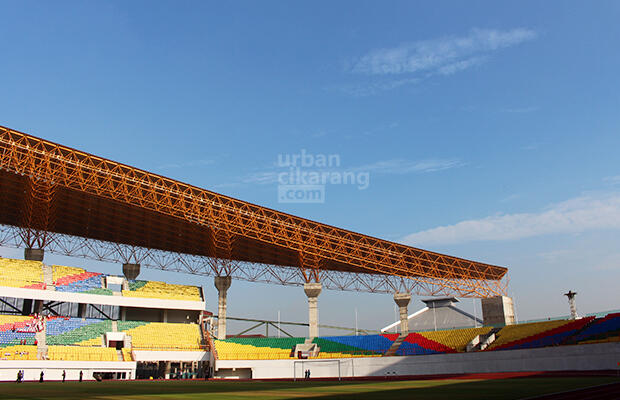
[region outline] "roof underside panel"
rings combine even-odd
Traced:
[[[319,268],[339,271],[389,274],[409,277],[418,276],[442,279],[475,279],[500,280],[508,270],[504,268],[426,251],[336,228],[224,196],[68,148],[25,134],[0,127],[0,199],[2,203],[0,223],[17,226],[37,223],[24,218],[25,204],[33,201],[28,188],[39,182],[52,182],[54,193],[49,208],[50,219],[45,227],[30,226],[64,234],[173,252],[284,266],[300,267],[300,254],[313,256],[320,261]],[[225,232],[230,248],[218,245],[221,232]]]

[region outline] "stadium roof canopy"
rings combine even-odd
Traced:
[[[504,294],[506,284],[500,282],[507,272],[505,268],[428,251],[356,233],[249,203],[151,173],[0,126],[0,223],[22,241],[21,246],[47,249],[65,254],[130,262],[132,257],[150,267],[210,275],[231,274],[243,279],[254,269],[251,280],[298,284],[313,281],[333,281],[338,275],[357,282],[348,288],[334,282],[334,288],[383,292],[405,290],[419,293],[481,297]],[[212,271],[199,271],[187,260],[207,259]],[[129,254],[136,249],[150,250],[149,256]],[[108,245],[105,256],[95,249],[103,243]],[[155,252],[168,261],[157,262]]]

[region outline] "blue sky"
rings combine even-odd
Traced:
[[[105,2],[21,3],[2,1],[0,7],[3,18],[0,112],[0,124],[135,166],[276,209],[383,238],[509,267],[510,287],[520,320],[568,313],[562,292],[575,289],[580,313],[620,308],[620,253],[617,240],[620,227],[620,100],[619,3],[610,1],[593,4],[574,2],[445,2],[429,5],[412,2],[244,2],[224,5],[213,2]],[[360,171],[369,175],[369,187],[361,190],[355,185],[327,184],[323,204],[279,203],[277,156],[302,152],[339,156],[340,165],[316,172]],[[284,296],[295,299],[281,311],[288,320],[306,320],[305,298],[300,289],[232,283],[229,315],[274,318]],[[389,295],[321,294],[321,322],[353,325],[353,308],[359,308],[360,326],[375,328],[391,322],[393,304]],[[212,305],[216,299],[211,280],[145,271],[144,277],[205,285]],[[118,272],[119,267],[72,261],[105,272]],[[411,310],[423,304],[414,299]]]

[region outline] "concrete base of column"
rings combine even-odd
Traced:
[[[38,249],[26,248],[24,251],[24,259],[27,260],[38,261],[42,262],[44,258],[44,249]]]
[[[495,296],[497,297],[486,298],[481,300],[483,319],[483,324],[486,326],[496,326],[511,325],[515,323],[514,308],[512,298],[505,296]]]
[[[223,340],[226,339],[226,323],[227,301],[227,291],[231,285],[231,276],[216,276],[214,280],[214,284],[218,292],[218,326],[217,339]]]
[[[405,335],[409,333],[408,324],[408,305],[411,299],[411,293],[402,293],[396,292],[394,295],[394,300],[398,307],[399,307],[400,321],[401,326],[400,327],[401,334]]]
[[[309,316],[309,338],[317,337],[319,336],[318,321],[318,297],[321,292],[322,288],[322,284],[318,283],[304,283],[304,292],[308,298]]]

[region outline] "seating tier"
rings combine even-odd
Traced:
[[[48,346],[48,359],[58,361],[62,360],[69,361],[119,361],[118,354],[114,348],[100,347],[61,346],[51,345],[53,346]]]
[[[132,337],[132,349],[139,349],[164,350],[186,350],[197,351],[202,349],[201,343],[202,341],[200,327],[196,324],[169,323],[147,322],[136,322],[133,328],[130,324],[118,322],[118,330],[124,332]]]
[[[42,263],[37,261],[21,260],[16,259],[0,258],[0,286],[16,287],[23,288],[44,289],[45,285],[43,281],[43,274]]]
[[[129,284],[129,290],[122,290],[123,296],[130,297],[157,298],[177,300],[202,301],[199,288],[195,286],[179,285],[156,281],[131,281]]]
[[[29,316],[0,315],[0,347],[4,347],[16,345],[19,345],[22,340],[26,339],[28,344],[34,344],[34,332],[17,332],[20,330],[25,329],[34,322],[34,318]]]
[[[37,360],[37,346],[31,345],[14,345],[12,346],[4,347],[0,349],[0,360]]]

